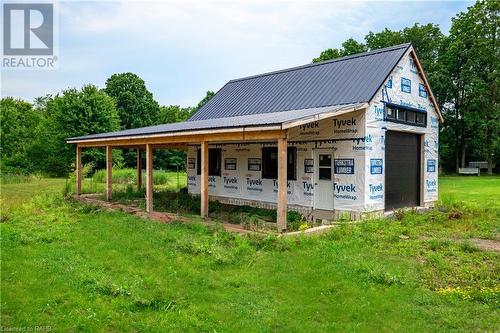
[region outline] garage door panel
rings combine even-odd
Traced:
[[[386,210],[391,210],[397,208],[418,206],[419,202],[420,145],[419,136],[416,134],[388,131],[386,137],[386,173],[385,206]]]

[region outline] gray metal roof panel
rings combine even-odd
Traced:
[[[362,103],[368,103],[373,97],[410,46],[409,43],[327,61],[262,74],[229,81],[194,115],[186,122],[168,124],[69,138],[69,141],[87,140],[107,138],[138,136],[187,131],[255,126],[280,125],[285,122]]]
[[[189,121],[124,130],[120,131],[96,134],[70,138],[66,139],[69,141],[80,141],[100,139],[139,136],[143,136],[176,132],[192,131],[221,129],[243,127],[280,125],[287,122],[298,120],[308,117],[318,115],[327,112],[333,112],[345,110],[351,108],[362,108],[364,104],[349,104],[345,105],[331,106],[326,107],[295,110],[262,114],[256,114],[223,118],[214,120],[212,119],[193,121]]]
[[[343,104],[369,102],[373,96],[410,46],[410,44],[403,44],[391,47],[323,62],[311,64],[229,81],[221,90],[195,114],[188,121],[212,119],[245,115],[311,108]]]

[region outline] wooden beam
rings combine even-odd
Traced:
[[[287,139],[278,139],[278,182],[277,187],[278,191],[277,214],[277,226],[278,232],[282,232],[286,230],[287,226]]]
[[[76,164],[75,162],[76,170],[76,195],[81,195],[82,183],[82,149],[83,148],[78,145],[76,147]]]
[[[68,143],[77,143],[83,147],[100,147],[109,145],[116,147],[126,147],[150,144],[167,146],[177,144],[197,143],[205,141],[217,141],[222,142],[260,140],[270,140],[274,141],[280,138],[286,137],[286,132],[282,130],[272,130],[266,131],[246,131],[222,133],[210,133],[186,135],[181,132],[174,135],[159,134],[155,135],[138,137],[133,138],[127,137],[123,137],[118,139],[114,138],[107,138],[98,140],[68,141]]]
[[[153,212],[153,149],[152,145],[148,144],[146,146],[146,211],[149,213]]]
[[[106,198],[108,201],[112,199],[112,147],[110,146],[106,146]]]
[[[200,214],[202,218],[208,217],[208,142],[203,141],[200,148],[201,150],[201,176],[200,174],[201,180],[200,190],[201,198],[201,209]]]
[[[139,148],[137,149],[136,150],[136,155],[137,173],[137,189],[140,190],[142,186],[142,162],[141,149]]]
[[[188,162],[189,160],[187,150],[186,152],[185,169],[186,176],[186,180],[185,184],[184,184],[187,189],[188,186],[189,171]]]
[[[170,144],[166,143],[168,144],[156,144],[154,145],[154,149],[174,149],[183,150],[187,150],[188,148],[187,144],[181,143]]]

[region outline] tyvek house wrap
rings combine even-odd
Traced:
[[[325,149],[333,154],[333,168],[336,164],[344,166],[347,162],[347,167],[337,169],[340,173],[335,173],[332,183],[333,188],[332,209],[361,211],[364,207],[364,173],[365,149],[371,144],[365,136],[364,110],[359,111],[344,114],[337,117],[313,122],[290,129],[289,134],[289,147],[297,147],[296,174],[296,180],[288,180],[288,203],[301,206],[313,207],[314,201],[314,189],[316,165],[312,168],[313,172],[305,165],[315,164],[314,149]],[[222,171],[221,176],[209,176],[209,194],[218,196],[277,203],[277,183],[275,179],[263,179],[261,170],[251,171],[248,163],[256,161],[262,163],[262,147],[272,147],[277,145],[273,142],[263,143],[236,143],[216,145],[209,145],[210,148],[222,148]],[[197,173],[196,167],[197,147],[192,145],[188,150],[188,189],[190,193],[200,194],[200,177]],[[226,170],[224,165],[227,158],[236,159],[236,170]]]
[[[404,131],[424,135],[423,142],[424,155],[421,164],[423,171],[423,196],[424,204],[436,201],[438,197],[438,151],[439,119],[436,111],[429,97],[430,93],[426,92],[427,97],[421,96],[419,86],[424,84],[413,59],[408,51],[390,75],[384,87],[381,88],[372,101],[366,112],[366,135],[372,138],[372,147],[367,151],[365,163],[365,175],[366,179],[365,188],[365,211],[372,211],[384,209],[385,173],[385,138],[386,130]],[[427,112],[427,127],[421,127],[384,121],[384,102],[396,104],[422,110]],[[401,85],[402,78],[411,80],[411,92],[403,92]]]

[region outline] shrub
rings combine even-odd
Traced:
[[[247,229],[251,229],[256,230],[261,229],[263,225],[263,221],[262,220],[257,217],[259,216],[246,214],[241,213],[240,216],[242,216],[242,222],[243,226]]]
[[[112,178],[113,183],[118,184],[137,184],[137,170],[132,168],[127,168],[121,169],[115,168],[117,169],[113,169]],[[172,174],[167,171],[163,170],[153,170],[153,185],[167,185],[171,184],[174,180]],[[102,183],[106,183],[106,170],[100,169],[102,170],[98,170],[93,174],[92,179],[95,182]],[[142,183],[145,184],[146,178],[145,171],[142,174]]]
[[[288,211],[287,216],[287,223],[288,229],[292,231],[296,231],[300,229],[301,225],[305,224],[308,225],[304,216],[298,212],[294,211]]]

